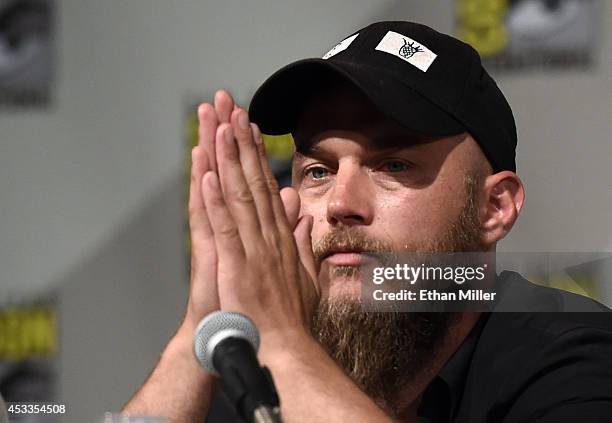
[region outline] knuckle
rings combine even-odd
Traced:
[[[242,188],[244,189],[239,189],[228,192],[228,200],[232,202],[242,203],[249,204],[255,202],[252,194],[248,188]]]
[[[210,203],[209,207],[214,210],[224,209],[226,206],[226,202],[223,196],[221,195],[216,194],[212,194],[209,199]],[[204,203],[206,208],[206,200]]]
[[[236,238],[238,237],[238,233],[237,229],[234,225],[230,224],[224,224],[219,226],[217,232],[222,236],[228,238]]]
[[[267,192],[268,186],[265,178],[261,175],[257,175],[251,177],[248,182],[249,186],[253,189],[252,190],[260,193],[264,193]]]
[[[281,224],[279,226],[279,231],[282,238],[284,240],[294,248],[296,248],[295,242],[295,238],[293,232],[288,226]]]
[[[241,129],[240,129],[235,132],[236,134],[236,139],[241,145],[250,146],[252,141],[251,142],[251,137],[249,133]]]
[[[280,195],[280,188],[278,183],[276,179],[272,177],[267,180],[267,183],[269,191],[274,195]]]
[[[269,250],[274,251],[279,251],[281,246],[281,240],[279,235],[276,231],[272,231],[266,236],[266,240],[268,245]]]

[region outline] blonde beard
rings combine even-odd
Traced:
[[[382,407],[395,416],[399,413],[398,404],[401,400],[397,394],[417,376],[419,372],[433,360],[452,323],[457,317],[457,313],[391,312],[367,312],[362,310],[359,298],[340,296],[321,301],[313,318],[312,332],[330,355],[353,381]],[[480,251],[484,249],[480,241],[480,228],[477,197],[480,190],[479,178],[468,176],[466,180],[466,201],[456,221],[451,224],[445,235],[435,243],[422,243],[409,246],[411,251],[425,252],[456,251]],[[320,258],[333,245],[341,243],[349,248],[359,248],[364,251],[390,251],[390,246],[380,241],[370,240],[351,227],[323,238],[315,247],[315,257]],[[332,266],[329,271],[329,278],[355,278],[360,269],[355,266]]]

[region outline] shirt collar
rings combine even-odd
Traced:
[[[479,319],[459,348],[451,357],[442,369],[427,387],[423,395],[421,403],[419,407],[418,414],[422,421],[427,423],[450,422],[454,419],[461,401],[466,379],[475,347],[483,327],[489,316],[489,313],[482,313]]]

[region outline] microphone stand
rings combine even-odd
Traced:
[[[220,342],[216,347],[213,362],[221,378],[222,388],[241,417],[252,423],[281,423],[279,400],[269,368],[259,366],[255,351],[252,346],[247,340],[237,337],[230,337]]]
[[[254,415],[254,419],[255,423],[281,423],[282,421],[280,417],[280,411],[278,406],[274,407],[263,405],[255,409]]]

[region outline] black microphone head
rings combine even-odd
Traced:
[[[213,359],[215,348],[220,342],[231,337],[246,339],[257,353],[260,342],[258,330],[253,322],[246,316],[240,313],[236,312],[216,311],[207,315],[201,320],[196,329],[194,336],[194,350],[196,358],[202,367],[209,372],[218,375],[218,373],[213,363]]]

